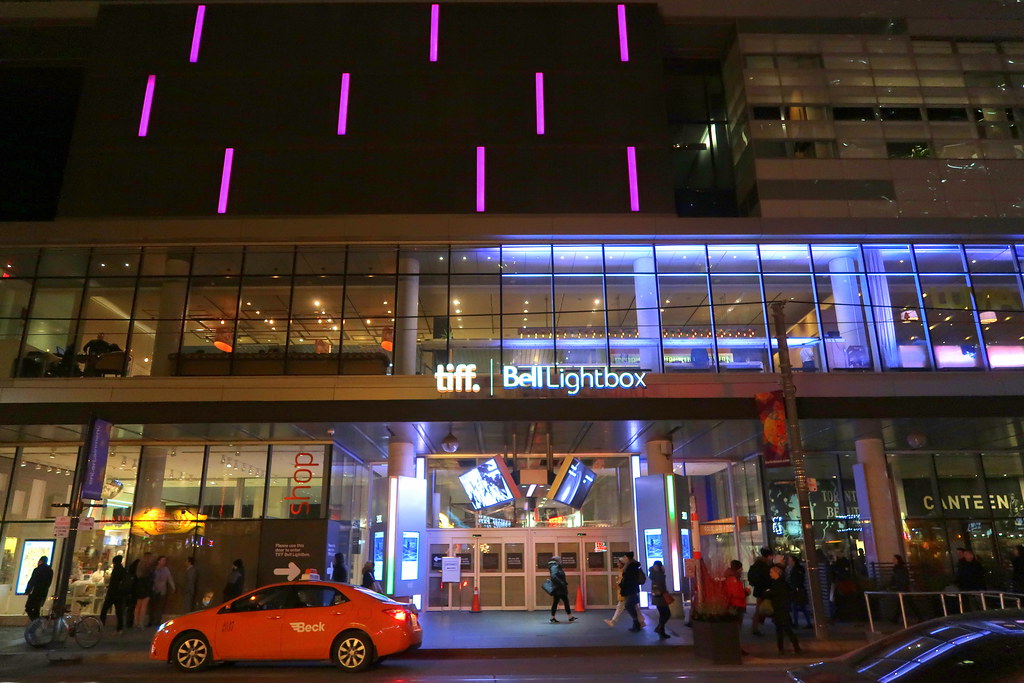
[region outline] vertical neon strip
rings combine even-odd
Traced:
[[[439,23],[439,4],[431,4],[431,11],[430,40],[430,62],[438,62],[438,45]]]
[[[636,160],[636,152],[635,147],[629,146],[627,150],[628,173],[629,181],[630,205],[630,210],[634,212],[639,211],[639,197]]]
[[[538,71],[535,76],[536,100],[536,127],[538,135],[545,135],[545,118],[544,95],[544,74]]]
[[[148,133],[148,129],[155,86],[155,75],[148,75],[138,133],[138,137],[146,137]]]
[[[672,561],[673,591],[681,591],[680,555],[680,541],[674,480],[674,474],[667,474],[666,479],[666,493],[668,517],[669,543],[669,548]]]
[[[395,567],[397,552],[397,531],[398,477],[390,477],[389,482],[388,515],[387,523],[386,552],[386,594],[394,595],[395,573]]]
[[[345,135],[347,130],[347,119],[349,98],[350,78],[350,73],[343,73],[341,83],[337,132],[338,135]]]
[[[222,214],[226,213],[231,178],[232,166],[233,162],[234,148],[226,148],[224,154],[223,166],[218,205],[218,213]]]
[[[626,8],[624,4],[617,5],[619,37],[620,53],[620,61],[625,62],[629,62],[628,36],[627,34],[626,13]]]
[[[632,496],[635,531],[635,546],[638,550],[646,545],[639,522],[639,518],[637,500],[637,488],[636,481],[641,475],[641,464],[639,455],[632,455],[630,458]]]
[[[481,146],[476,148],[476,212],[485,212],[485,147]]]
[[[199,5],[197,8],[192,41],[190,55],[190,62],[195,64],[198,60],[199,51],[206,9],[206,5]]]

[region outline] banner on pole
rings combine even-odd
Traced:
[[[782,467],[791,465],[788,436],[786,428],[786,418],[784,396],[781,390],[756,394],[755,399],[759,417],[762,427],[762,454],[765,467]]]
[[[105,480],[111,430],[112,424],[99,418],[94,418],[90,426],[89,438],[86,445],[88,449],[85,474],[82,486],[81,499],[102,500],[103,485]]]

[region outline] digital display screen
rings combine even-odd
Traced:
[[[520,494],[518,487],[513,480],[503,459],[492,458],[459,476],[460,482],[468,497],[472,508],[476,510],[513,502]]]
[[[571,458],[564,462],[551,488],[554,492],[552,498],[556,501],[577,509],[581,508],[591,489],[596,477],[594,471],[587,467],[577,458]]]
[[[662,533],[661,529],[644,529],[645,553],[648,566],[655,561],[664,561],[662,538]]]
[[[419,555],[419,532],[403,532],[402,544],[401,567],[400,580],[418,580]]]
[[[374,532],[373,543],[373,559],[374,575],[375,579],[383,576],[384,544],[384,532]]]
[[[32,573],[38,564],[40,558],[44,556],[48,557],[48,563],[52,565],[55,540],[26,540],[22,547],[21,559],[15,593],[21,595],[26,594],[26,589]]]

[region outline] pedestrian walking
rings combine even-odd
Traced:
[[[618,568],[618,573],[615,579],[615,589],[618,594],[618,600],[614,614],[610,619],[605,619],[604,622],[610,627],[614,627],[625,610],[625,598],[621,594],[620,590],[621,585],[622,575],[626,565],[626,559],[625,555],[619,555],[616,561]]]
[[[640,620],[639,599],[640,590],[646,582],[647,578],[642,569],[640,563],[635,560],[634,552],[626,552],[627,563],[624,569],[619,593],[625,597],[625,611],[634,619],[630,632],[640,632],[643,628]]]
[[[196,598],[198,587],[198,571],[195,565],[195,558],[191,556],[186,559],[186,569],[184,573],[183,585],[184,603],[184,612],[187,613],[196,610]]]
[[[134,574],[133,593],[135,603],[133,621],[135,630],[142,630],[147,624],[147,618],[149,603],[153,593],[153,574],[155,567],[151,552],[145,552],[142,558],[136,562]]]
[[[1019,594],[1024,594],[1024,545],[1020,545],[1013,549],[1014,554],[1011,560],[1012,570],[1012,591]]]
[[[771,582],[770,573],[771,565],[769,559],[773,553],[768,547],[763,547],[748,570],[747,575],[747,580],[752,590],[755,601],[755,612],[752,618],[752,633],[757,636],[762,635],[760,628],[764,621],[761,605],[765,599],[766,591]]]
[[[40,617],[41,608],[46,600],[53,577],[53,571],[49,564],[47,556],[41,556],[33,570],[26,587],[27,598],[25,605],[25,611],[31,622]]]
[[[232,567],[223,590],[223,603],[240,596],[244,591],[244,584],[245,578],[244,565],[242,559],[237,559],[232,562]]]
[[[544,588],[552,597],[551,616],[550,623],[559,623],[555,616],[559,602],[563,602],[569,622],[577,621],[576,617],[572,615],[568,595],[568,585],[565,573],[561,565],[561,557],[555,556],[548,561],[549,579],[545,581]]]
[[[169,596],[177,590],[169,567],[167,556],[161,555],[157,559],[153,575],[153,587],[151,603],[151,625],[158,625],[162,622],[162,618]]]
[[[344,556],[342,553],[336,553],[334,559],[331,575],[331,580],[340,583],[348,583],[349,579],[348,569],[345,563]]]
[[[803,614],[806,628],[813,628],[808,604],[807,577],[806,569],[797,555],[787,555],[787,562],[785,578],[791,589],[792,593],[791,605],[792,613],[792,619],[794,627],[799,627],[799,616]]]
[[[110,575],[108,580],[107,591],[102,604],[100,614],[100,621],[106,628],[106,619],[110,609],[114,609],[116,621],[116,634],[120,635],[123,631],[125,624],[125,617],[124,613],[126,597],[130,586],[126,569],[123,565],[123,556],[119,554],[113,557]]]
[[[899,593],[906,593],[911,591],[911,582],[909,568],[902,555],[893,555],[894,562],[889,586],[890,590]],[[903,608],[912,612],[920,622],[923,619],[919,612],[913,595],[903,596]],[[899,597],[897,597],[892,622],[897,623],[903,618],[899,606]]]
[[[658,560],[653,563],[648,573],[651,583],[652,602],[659,612],[659,621],[654,631],[659,634],[659,639],[666,639],[670,637],[664,630],[671,613],[668,600],[672,599],[671,594],[667,591],[666,574],[662,561]]]
[[[790,614],[792,591],[783,576],[783,567],[776,565],[769,569],[770,583],[765,592],[765,598],[771,606],[771,617],[775,625],[777,647],[780,655],[784,653],[784,636],[788,636],[796,654],[801,653],[800,645],[793,628],[793,622]]]

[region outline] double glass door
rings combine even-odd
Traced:
[[[460,530],[432,530],[428,532],[431,561],[428,609],[470,610],[475,589],[479,588],[481,609],[533,610],[550,608],[552,598],[540,587],[549,575],[548,561],[554,556],[559,556],[568,581],[570,601],[574,605],[580,588],[588,608],[612,608],[618,600],[614,582],[618,573],[616,558],[632,548],[629,529],[610,529],[578,535],[573,529],[512,529],[480,530],[479,534]],[[459,581],[442,582],[442,557],[459,557],[460,574]]]

